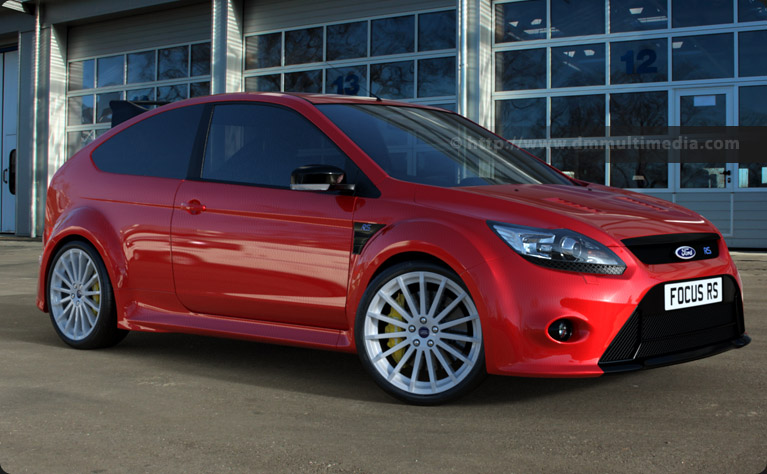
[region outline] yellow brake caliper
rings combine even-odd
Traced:
[[[385,333],[389,333],[402,332],[402,328],[389,323],[385,328]],[[388,316],[399,321],[404,321],[404,318],[392,307]],[[398,364],[405,352],[404,348],[396,351],[391,355]],[[390,338],[387,344],[388,348],[392,348],[403,341],[403,338]],[[401,293],[395,300],[400,307],[404,306],[405,302],[404,295]]]
[[[93,295],[92,299],[96,305],[99,305],[100,301],[100,294],[95,294],[97,295]],[[97,293],[100,289],[100,286],[98,281],[96,281],[92,287],[91,291],[96,291]],[[89,309],[94,313],[94,317],[98,315],[96,310],[92,308]]]

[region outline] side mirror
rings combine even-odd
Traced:
[[[345,183],[346,177],[344,171],[334,166],[324,165],[307,165],[295,169],[291,174],[291,190],[316,191],[339,191],[345,193],[351,193],[355,190],[355,185]]]

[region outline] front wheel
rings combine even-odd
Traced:
[[[364,294],[356,316],[355,340],[362,363],[381,387],[393,396],[410,403],[425,405],[439,404],[462,395],[475,386],[485,374],[483,342],[480,320],[476,307],[468,291],[458,276],[448,269],[428,262],[408,262],[391,267],[374,279]]]

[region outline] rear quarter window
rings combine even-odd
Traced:
[[[115,135],[97,148],[92,154],[93,161],[98,169],[111,173],[181,179],[186,177],[194,148],[197,131],[205,106],[200,104],[171,110],[148,118]]]

